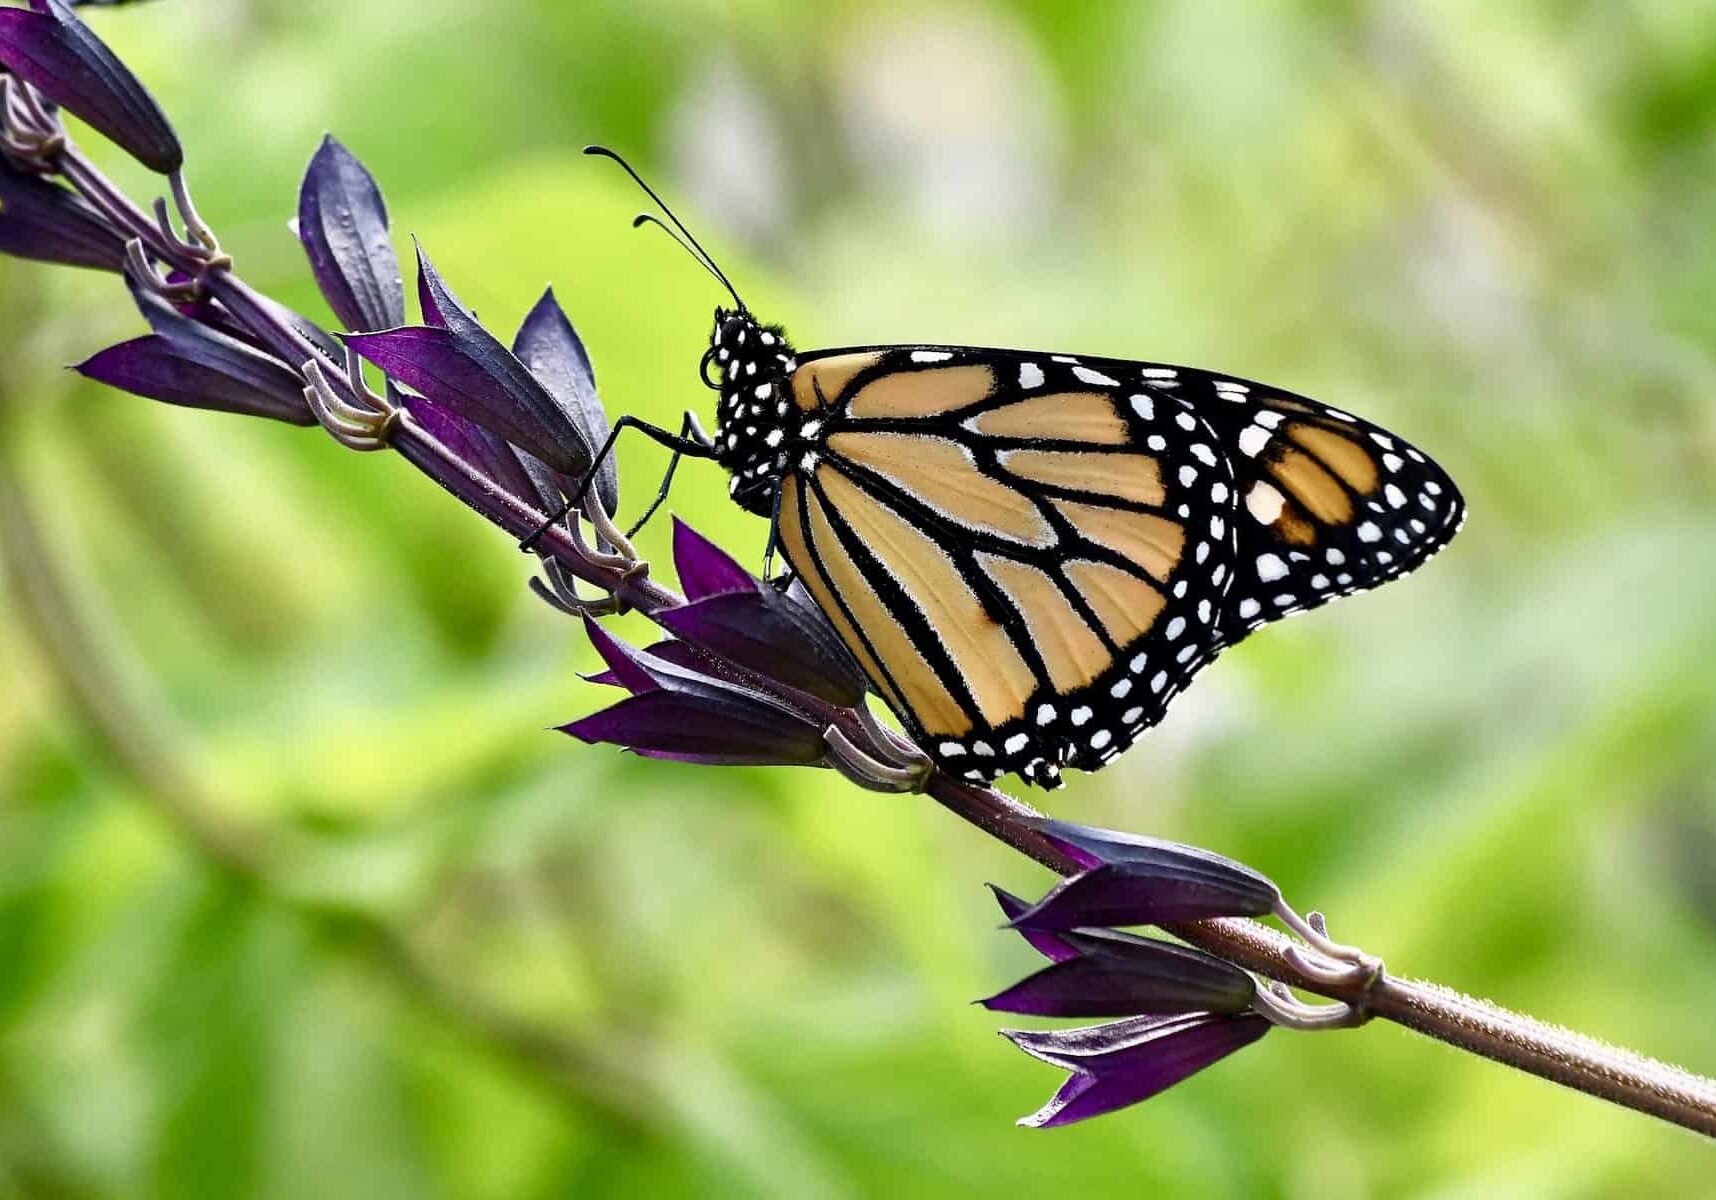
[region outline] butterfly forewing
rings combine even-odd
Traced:
[[[1280,389],[1194,369],[1150,366],[1153,388],[1175,396],[1209,423],[1234,465],[1237,484],[1235,523],[1239,531],[1234,583],[1229,592],[1223,628],[1230,643],[1267,622],[1379,584],[1415,568],[1449,541],[1463,522],[1464,508],[1456,486],[1436,463],[1403,439],[1353,415]]]
[[[1169,700],[1220,647],[1223,602],[1235,557],[1234,470],[1209,426],[1179,401],[1105,369],[1049,356],[922,347],[831,353],[801,360],[794,393],[818,398],[818,442],[785,470],[781,524],[783,549],[887,698],[940,761],[961,773],[986,778],[1010,770],[1053,784],[1061,766],[1099,767],[1160,718]]]

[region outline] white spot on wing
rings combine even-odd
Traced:
[[[1246,497],[1246,508],[1258,522],[1266,526],[1273,524],[1281,515],[1285,502],[1282,493],[1272,485],[1266,482],[1260,481],[1253,485]]]
[[[1241,451],[1248,456],[1253,457],[1259,454],[1268,443],[1271,435],[1269,431],[1258,425],[1249,425],[1239,434],[1238,445]]]

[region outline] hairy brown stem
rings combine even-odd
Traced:
[[[1285,935],[1249,919],[1217,919],[1166,926],[1166,931],[1200,949],[1294,988],[1360,1006],[1372,1017],[1388,1020],[1448,1044],[1641,1113],[1652,1115],[1710,1137],[1716,1137],[1716,1081],[1465,995],[1434,983],[1386,976],[1371,986],[1334,986],[1308,976],[1293,965],[1285,952],[1296,943]],[[939,803],[992,836],[1062,875],[1074,874],[1081,868],[1031,824],[1043,816],[1027,805],[992,788],[961,781],[938,771],[926,789]]]

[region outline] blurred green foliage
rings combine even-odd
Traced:
[[[666,241],[624,229],[639,197],[577,148],[597,139],[631,152],[674,198],[761,311],[783,317],[803,345],[939,339],[1195,362],[1315,394],[1393,425],[1441,457],[1466,490],[1474,517],[1456,545],[1410,581],[1277,627],[1225,658],[1142,747],[1051,799],[1056,814],[1175,837],[1244,858],[1393,965],[1710,1072],[1716,1065],[1709,990],[1716,960],[1716,257],[1716,7],[1677,0],[1156,3],[429,0],[165,0],[92,18],[155,88],[183,133],[201,205],[251,280],[321,313],[284,223],[316,136],[331,127],[383,180],[399,232],[419,235],[463,297],[506,330],[551,280],[590,345],[608,404],[665,423],[708,400],[695,375],[716,289]],[[526,563],[503,538],[388,456],[354,456],[314,433],[161,407],[77,384],[57,368],[139,328],[113,281],[0,264],[6,288],[36,293],[3,344],[10,480],[25,489],[110,671],[138,705],[127,721],[166,782],[90,721],[8,591],[0,604],[0,1196],[525,1197],[570,1195],[1572,1197],[1708,1194],[1711,1151],[1681,1133],[1376,1025],[1356,1034],[1278,1037],[1140,1109],[1052,1135],[1013,1129],[1058,1080],[994,1038],[995,1019],[965,1002],[1017,977],[1031,956],[995,926],[983,879],[1039,891],[1046,878],[920,799],[859,794],[831,774],[700,770],[639,761],[543,732],[598,703],[576,628],[525,594]],[[282,864],[262,883],[224,868],[171,817],[175,772]],[[724,504],[723,480],[693,464],[673,505],[731,548],[761,554],[763,526]],[[661,464],[641,442],[623,454],[635,504]]]

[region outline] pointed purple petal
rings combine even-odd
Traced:
[[[383,332],[346,335],[346,343],[393,378],[537,457],[557,472],[576,477],[588,468],[594,454],[583,433],[511,351],[485,330],[444,284],[425,255],[419,252],[420,279],[445,326],[407,327]]]
[[[118,271],[124,264],[124,239],[112,226],[71,191],[41,178],[15,170],[0,155],[0,252],[18,257],[79,267]]]
[[[1197,950],[1107,930],[1061,935],[1078,956],[1057,962],[981,1003],[993,1010],[1040,1016],[1080,1018],[1197,1012],[1239,1013],[1248,1009],[1255,994],[1255,982],[1247,972]]]
[[[513,352],[582,432],[588,445],[598,451],[610,434],[610,426],[598,395],[592,367],[585,348],[550,287],[526,317],[514,341]],[[619,501],[619,484],[616,459],[610,454],[603,461],[593,485],[607,510],[616,511]]]
[[[1078,951],[1053,933],[1014,926],[1018,932],[1036,950],[1051,961],[1062,962],[1078,956]],[[1011,923],[1032,906],[1028,902],[990,883],[989,888],[995,896],[1007,920]]]
[[[360,161],[331,135],[325,138],[310,163],[300,189],[298,231],[322,294],[346,330],[379,331],[405,324],[403,278],[390,236],[386,207],[376,182]]]
[[[587,742],[616,744],[648,756],[714,765],[801,765],[819,762],[824,748],[820,730],[808,722],[792,718],[777,707],[754,703],[735,691],[708,694],[663,690],[634,695],[594,715],[561,727],[562,731]]]
[[[166,175],[183,165],[182,149],[165,115],[129,69],[83,23],[62,0],[34,0],[34,10],[0,9],[0,65],[36,88],[49,100],[69,110],[152,170]]]
[[[317,423],[304,398],[302,381],[275,361],[213,331],[203,342],[173,341],[156,333],[105,349],[74,368],[82,375],[139,396],[181,406],[271,418],[306,427]]]
[[[1244,864],[1208,850],[1147,836],[1056,820],[1036,821],[1037,828],[1070,850],[1077,851],[1093,859],[1090,865],[1105,862],[1151,865],[1163,861],[1179,864],[1200,864],[1218,873],[1248,880],[1251,886],[1274,897],[1279,893],[1271,880]]]
[[[659,623],[679,638],[734,663],[838,705],[851,706],[861,702],[866,688],[864,678],[846,650],[823,624],[810,617],[802,608],[769,589],[711,595],[687,605],[655,614]]]
[[[1202,1014],[1176,1018],[1143,1018],[1088,1030],[1053,1031],[1046,1033],[1003,1032],[1028,1053],[1075,1071],[1048,1104],[1018,1123],[1029,1127],[1048,1128],[1074,1123],[1144,1101],[1261,1038],[1271,1027],[1268,1021],[1252,1012],[1233,1016]],[[1080,1036],[1096,1033],[1101,1050],[1079,1049]]]
[[[712,665],[704,654],[688,644],[675,639],[663,639],[647,647],[643,652],[649,659],[656,659],[688,671],[706,674]],[[604,671],[597,674],[584,677],[587,682],[611,686],[624,686],[612,671]]]
[[[587,617],[583,620],[586,634],[618,682],[635,695],[660,690],[662,685],[640,661],[636,651],[615,639],[595,621]]]
[[[673,543],[674,563],[681,587],[688,600],[698,600],[711,595],[736,592],[755,593],[765,586],[722,549],[676,516],[673,523]]]

